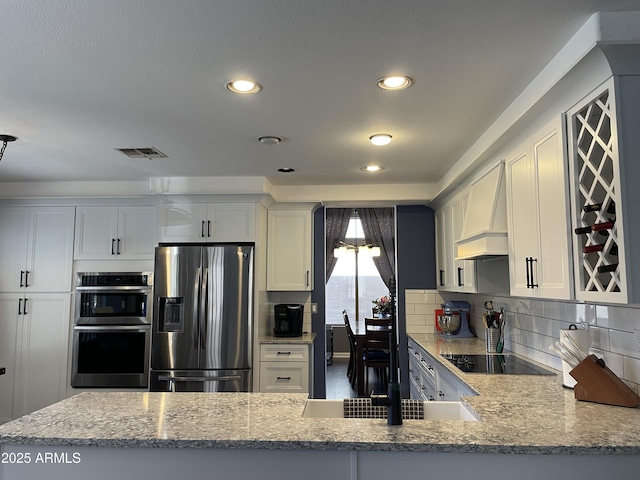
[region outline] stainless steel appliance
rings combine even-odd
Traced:
[[[251,391],[251,342],[254,246],[246,244],[201,245],[159,246],[155,252],[155,284],[150,383],[150,391],[183,391],[218,392]]]
[[[71,386],[77,388],[148,388],[151,333],[151,320],[149,307],[152,294],[153,274],[149,272],[107,272],[103,273],[91,272],[77,273],[75,312],[74,318]]]

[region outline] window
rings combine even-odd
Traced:
[[[356,304],[355,299],[356,281],[355,277],[356,267],[356,253],[350,248],[346,254],[338,257],[335,267],[326,285],[326,324],[343,324],[342,311],[346,309],[352,322],[356,320]],[[358,254],[359,321],[372,314],[372,300],[388,294],[388,289],[382,279],[371,257],[365,254]],[[362,245],[364,237],[360,220],[356,214],[350,219],[345,241],[348,245]]]

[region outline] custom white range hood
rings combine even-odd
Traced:
[[[508,254],[506,191],[504,167],[504,161],[500,161],[471,184],[470,193],[460,238],[455,244],[455,260],[474,259]]]

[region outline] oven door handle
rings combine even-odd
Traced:
[[[138,331],[145,332],[150,330],[150,325],[146,324],[144,325],[93,325],[89,326],[83,325],[75,325],[73,330],[94,331]]]

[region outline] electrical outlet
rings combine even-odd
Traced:
[[[313,314],[317,314],[318,312],[318,307],[317,303],[311,303],[311,313]]]

